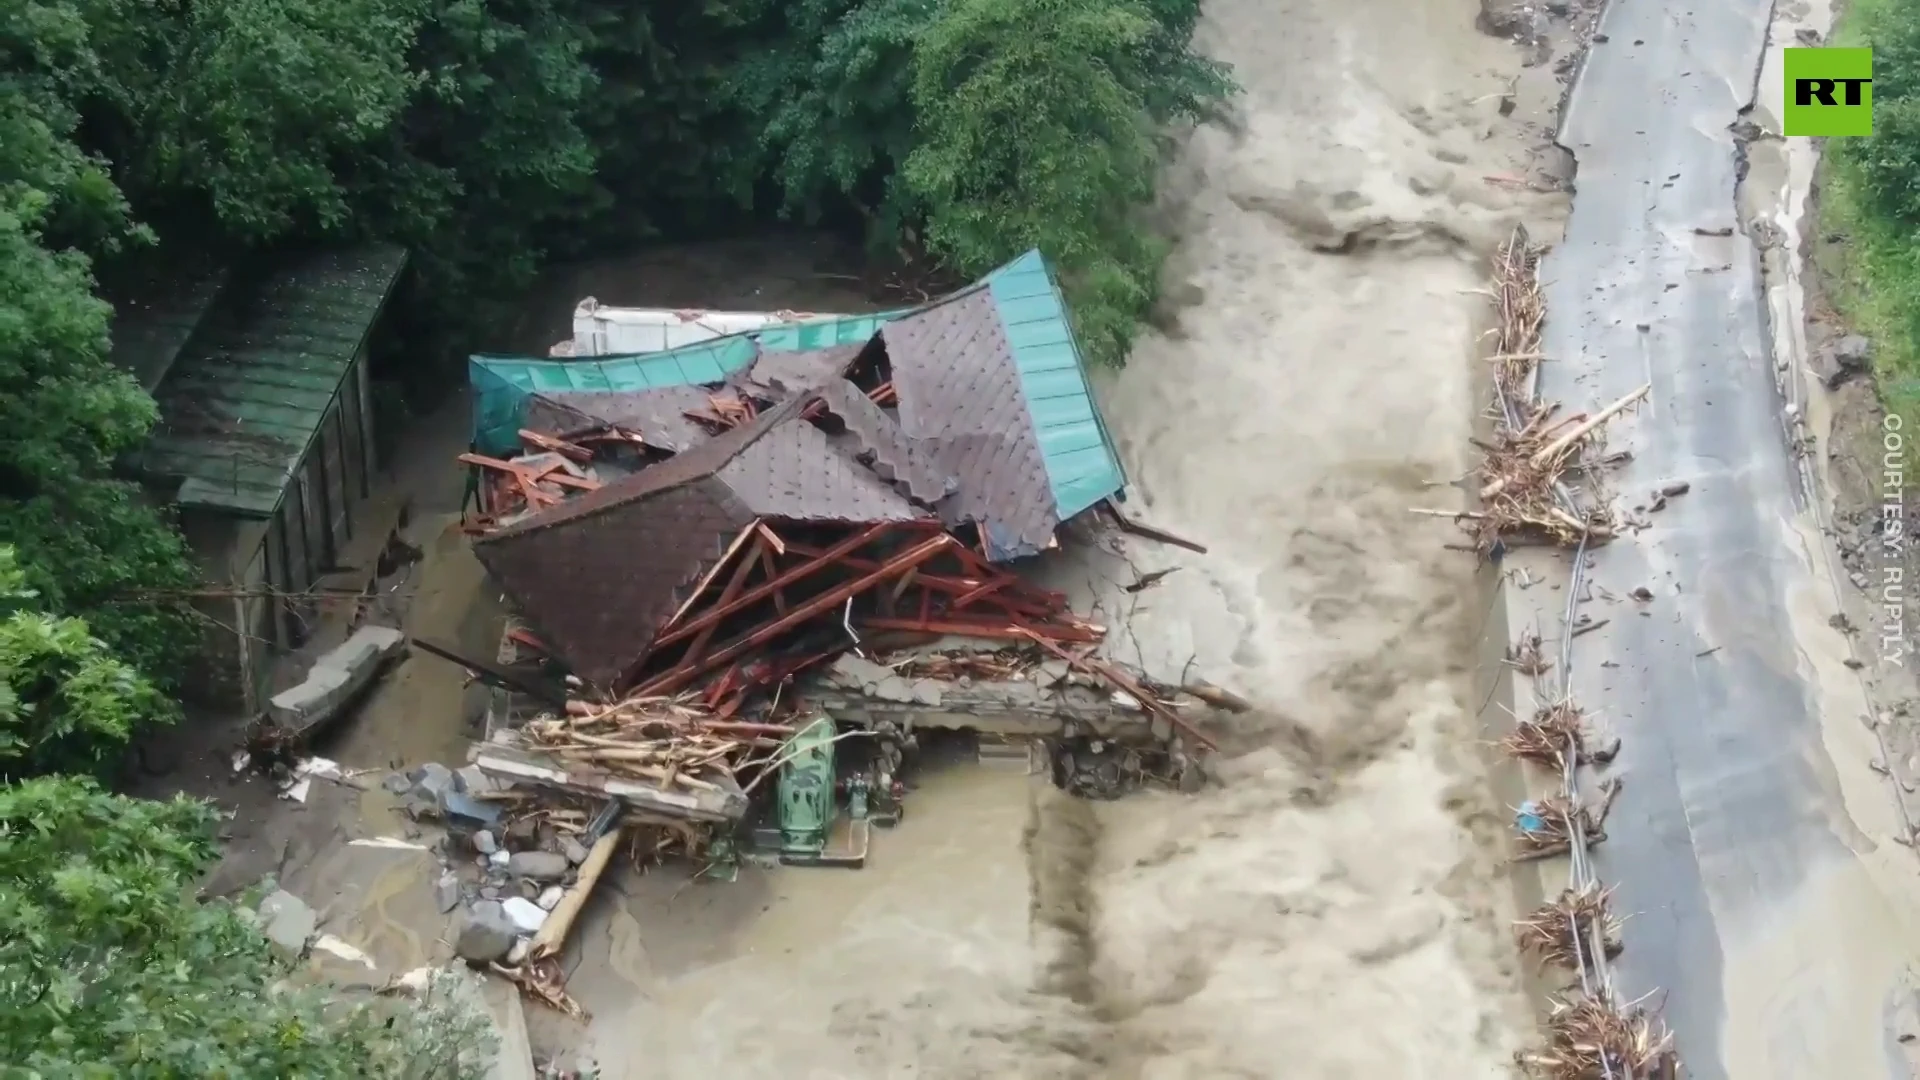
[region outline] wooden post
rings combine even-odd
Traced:
[[[556,954],[564,947],[570,929],[609,863],[624,831],[617,826],[600,837],[589,851],[588,856],[580,865],[575,882],[565,893],[534,937],[528,956],[530,962]]]

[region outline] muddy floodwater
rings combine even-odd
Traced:
[[[1216,785],[1197,795],[1150,794],[1101,805],[1068,799],[1014,767],[965,764],[930,768],[862,870],[744,868],[734,883],[688,882],[683,872],[617,873],[600,887],[568,953],[570,988],[592,1015],[584,1030],[534,1008],[536,1043],[588,1045],[608,1077],[1377,1078],[1504,1078],[1533,1024],[1507,933],[1513,895],[1497,854],[1504,818],[1486,774],[1470,663],[1488,604],[1446,523],[1407,514],[1408,506],[1456,504],[1481,388],[1474,355],[1487,321],[1486,256],[1518,220],[1551,225],[1552,198],[1526,191],[1541,133],[1499,108],[1522,69],[1515,47],[1477,34],[1472,0],[1211,0],[1199,41],[1236,67],[1246,91],[1230,124],[1194,134],[1169,172],[1166,218],[1180,242],[1166,274],[1167,306],[1125,370],[1099,387],[1143,518],[1210,545],[1206,557],[1141,541],[1055,559],[1045,570],[1111,626],[1110,652],[1167,678],[1197,674],[1257,703],[1227,734]],[[839,252],[824,242],[780,238],[568,269],[545,284],[514,346],[532,352],[566,336],[572,304],[586,294],[616,305],[832,310],[862,307]],[[343,846],[342,836],[406,832],[384,793],[355,797],[336,828],[257,828],[248,844],[384,971],[447,956],[428,889],[439,870],[428,853]],[[424,476],[409,536],[423,548],[407,628],[482,653],[497,630],[498,602],[458,535],[453,456],[465,446],[459,405],[407,436]],[[476,709],[456,667],[415,656],[392,675],[333,753],[349,766],[379,769],[430,758],[457,763]],[[1123,593],[1140,572],[1179,567],[1150,591]]]
[[[1510,892],[1495,851],[1502,824],[1472,720],[1470,657],[1486,605],[1445,525],[1405,513],[1468,468],[1466,439],[1477,407],[1476,336],[1486,326],[1485,255],[1517,220],[1551,213],[1537,197],[1488,180],[1527,174],[1529,137],[1497,104],[1521,66],[1514,48],[1475,33],[1473,4],[1457,0],[1213,0],[1201,44],[1237,67],[1247,92],[1230,127],[1196,134],[1171,172],[1169,218],[1181,241],[1168,273],[1169,310],[1102,396],[1144,517],[1211,545],[1208,557],[1131,542],[1124,552],[1058,560],[1048,571],[1102,610],[1115,655],[1174,676],[1187,667],[1260,703],[1233,734],[1218,786],[1197,796],[1151,795],[1099,806],[1065,799],[1016,772],[960,767],[929,775],[900,829],[879,834],[867,870],[748,870],[734,885],[686,884],[658,874],[603,897],[572,984],[595,1013],[589,1036],[613,1077],[1505,1077],[1532,1024],[1509,941]],[[748,306],[740,288],[639,271],[562,285],[616,304]],[[794,269],[754,307],[830,307],[831,281]],[[1134,572],[1181,567],[1145,594],[1120,593]]]

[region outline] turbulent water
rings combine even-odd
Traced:
[[[1503,1077],[1530,1024],[1505,930],[1510,895],[1492,848],[1502,817],[1485,778],[1470,692],[1471,646],[1487,607],[1445,525],[1405,511],[1459,497],[1442,483],[1464,472],[1477,395],[1473,353],[1485,320],[1485,256],[1520,213],[1489,175],[1512,169],[1525,151],[1494,102],[1519,64],[1510,46],[1476,35],[1467,0],[1212,0],[1201,44],[1236,67],[1247,91],[1230,126],[1196,133],[1170,175],[1169,219],[1182,242],[1167,274],[1172,307],[1104,397],[1145,517],[1210,545],[1208,557],[1132,543],[1135,569],[1182,566],[1153,590],[1116,600],[1133,570],[1110,557],[1055,568],[1069,583],[1103,597],[1117,655],[1165,670],[1192,669],[1261,703],[1232,733],[1217,785],[1196,796],[1150,796],[1097,806],[1064,798],[1019,776],[975,770],[935,774],[863,872],[785,871],[714,889],[643,879],[621,899],[607,947],[589,947],[574,986],[599,1005],[592,1032],[611,1076],[1008,1077]]]

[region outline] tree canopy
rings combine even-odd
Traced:
[[[0,611],[0,977],[0,1076],[462,1076],[463,1064],[427,1069],[418,1054],[432,1032],[290,989],[285,970],[232,907],[192,901],[187,886],[212,852],[211,812],[199,803],[126,800],[97,787],[140,729],[179,720],[173,697],[198,631],[184,607],[158,598],[192,588],[197,576],[164,501],[121,467],[157,421],[154,401],[111,357],[112,308],[96,281],[127,265],[231,263],[249,254],[318,243],[380,241],[409,248],[406,343],[382,374],[422,386],[449,375],[443,360],[477,347],[545,262],[665,235],[692,239],[782,217],[860,229],[875,251],[971,276],[1038,245],[1059,269],[1084,346],[1095,359],[1119,363],[1152,299],[1163,245],[1142,226],[1168,129],[1209,115],[1233,92],[1228,71],[1190,51],[1196,0],[42,0],[0,4]]]
[[[88,779],[39,778],[0,787],[0,918],[8,928],[0,948],[0,1076],[43,1078],[201,1078],[308,1077],[325,1080],[389,1077],[410,1080],[480,1080],[490,1048],[478,1015],[443,1004],[396,1013],[371,1002],[343,1002],[299,982],[249,918],[227,902],[196,902],[190,883],[214,853],[214,812],[186,798],[163,802],[113,796]]]

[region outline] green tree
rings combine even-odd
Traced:
[[[100,161],[81,151],[69,138],[78,114],[58,95],[68,80],[22,65],[13,76],[0,75],[0,138],[9,149],[0,165],[0,433],[0,542],[15,545],[27,582],[55,612],[94,617],[97,633],[144,669],[165,679],[173,674],[192,635],[179,614],[160,607],[118,602],[128,589],[177,587],[191,578],[178,535],[111,472],[114,459],[143,440],[155,417],[152,400],[108,359],[108,307],[94,296],[89,260],[82,252],[49,245],[49,228],[105,246],[140,238]],[[85,54],[70,38],[71,20],[49,19],[58,31],[40,55]],[[22,54],[17,14],[0,17],[0,53]]]
[[[39,608],[37,592],[28,585],[11,547],[0,546],[0,776],[40,775],[56,771],[101,772],[111,765],[139,727],[176,718],[176,708],[138,670],[115,656],[81,619],[56,617]]]
[[[1063,272],[1083,346],[1099,360],[1123,361],[1137,323],[1151,307],[1164,245],[1140,220],[1153,195],[1162,149],[1160,124],[1207,115],[1232,89],[1225,72],[1186,52],[1192,6],[1162,0],[1162,7],[1187,20],[1185,31],[1132,0],[952,0],[916,44],[911,95],[918,113],[915,144],[903,167],[904,182],[925,208],[927,241],[964,272],[975,275],[1028,247],[1040,247]]]
[[[0,951],[0,1076],[48,1078],[257,1078],[463,1080],[483,1076],[490,1045],[476,1014],[439,1007],[399,1010],[332,999],[301,985],[251,921],[226,902],[193,900],[190,884],[214,853],[215,811],[185,798],[159,802],[115,797],[88,780],[45,778],[0,788]]]

